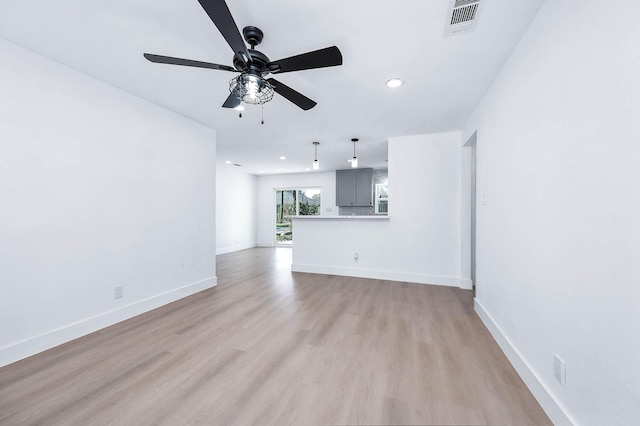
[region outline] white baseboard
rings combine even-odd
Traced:
[[[252,248],[257,247],[257,245],[254,241],[253,243],[237,244],[233,246],[222,248],[216,250],[216,255],[219,255],[238,251]]]
[[[568,413],[557,400],[549,389],[531,367],[521,354],[515,347],[478,300],[474,297],[474,309],[497,343],[531,392],[554,424],[555,425],[573,425],[578,423],[574,422]]]
[[[268,248],[276,246],[273,244],[275,243],[260,243],[260,242],[256,244],[256,247],[264,247]]]
[[[330,267],[324,266],[300,264],[292,264],[291,271],[296,272],[314,273],[323,274],[356,277],[386,280],[426,284],[454,287],[461,287],[461,279],[454,277],[436,276],[385,271],[365,269]]]
[[[46,350],[120,322],[186,297],[217,285],[217,277],[214,276],[140,301],[64,326],[25,340],[0,348],[0,367],[7,365]]]

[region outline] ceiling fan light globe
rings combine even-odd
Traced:
[[[236,98],[243,102],[254,105],[259,104],[263,104],[270,101],[273,97],[274,91],[270,84],[260,76],[244,73],[232,79],[229,84],[229,90]]]
[[[319,162],[318,160],[314,160],[312,168],[314,169],[312,170],[319,170]]]
[[[255,99],[257,95],[260,91],[260,83],[257,77],[251,75],[247,77],[245,84],[246,90],[249,96],[253,99]]]

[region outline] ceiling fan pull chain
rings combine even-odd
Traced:
[[[262,105],[261,108],[262,115],[261,124],[264,124],[264,105]]]
[[[242,118],[242,112],[239,112],[239,118]]]

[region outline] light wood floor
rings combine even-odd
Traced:
[[[551,423],[472,310],[471,291],[434,286],[290,272],[290,248],[276,249],[254,249],[218,256],[218,288],[211,289],[0,369],[0,425],[42,424],[115,424],[119,425],[238,424],[547,424]]]

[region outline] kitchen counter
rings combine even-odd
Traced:
[[[293,220],[301,219],[306,220],[384,220],[388,220],[391,218],[387,215],[347,215],[349,216],[341,215],[301,215],[297,216],[288,216]]]

